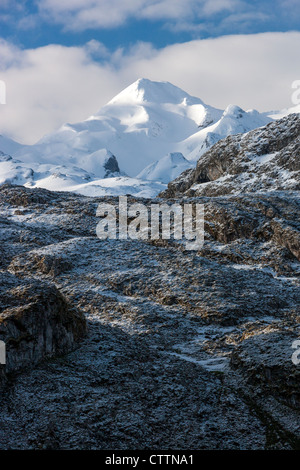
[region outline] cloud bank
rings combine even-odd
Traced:
[[[138,78],[145,77],[154,80],[169,81],[191,94],[199,97],[209,104],[223,108],[231,103],[239,105],[246,109],[255,108],[261,111],[266,110],[278,109],[291,106],[291,85],[294,80],[300,79],[300,73],[297,59],[300,39],[300,32],[268,33],[252,35],[224,36],[215,39],[197,40],[156,49],[149,43],[139,43],[129,49],[118,48],[112,55],[100,42],[91,41],[83,47],[69,47],[57,45],[50,45],[35,49],[23,50],[5,41],[0,41],[0,79],[6,81],[7,93],[7,105],[0,105],[0,132],[8,135],[24,143],[32,143],[45,134],[59,127],[62,123],[82,120],[93,114],[112,97]],[[76,4],[76,0],[69,0],[63,3]]]

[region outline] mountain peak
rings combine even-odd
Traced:
[[[232,104],[228,105],[223,114],[223,117],[228,116],[236,118],[238,118],[242,117],[245,113],[245,112],[243,109],[236,105],[235,105]]]
[[[145,102],[161,104],[166,103],[178,104],[184,102],[188,104],[203,104],[201,100],[198,98],[193,97],[178,87],[169,82],[161,81],[154,81],[144,78],[140,78],[130,85],[112,99],[108,104],[114,104],[145,103]]]

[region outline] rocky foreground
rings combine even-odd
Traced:
[[[128,198],[128,202],[203,203],[205,208],[205,242],[200,251],[187,251],[181,241],[101,240],[96,237],[97,205],[104,202],[118,205],[118,198],[94,198],[66,193],[4,185],[0,190],[0,338],[7,345],[7,365],[0,368],[0,449],[183,449],[300,449],[300,364],[292,360],[294,341],[300,339],[300,201],[299,196],[300,116],[292,115],[244,135],[231,136],[212,147],[199,161],[196,169],[187,171],[171,183],[160,199],[148,200]]]
[[[0,278],[0,339],[7,341],[7,366],[2,368],[0,424],[0,449],[300,449],[300,366],[292,363],[292,342],[300,337],[299,284],[300,258],[299,213],[300,202],[295,191],[196,198],[205,205],[206,241],[201,251],[185,251],[183,244],[170,241],[99,240],[96,236],[96,207],[102,199],[14,186],[1,186],[0,191]],[[107,202],[118,202],[113,198],[107,198]]]

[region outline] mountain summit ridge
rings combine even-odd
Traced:
[[[190,104],[194,103],[204,105],[203,101],[199,98],[190,95],[178,87],[167,81],[154,81],[144,78],[140,78],[134,82],[123,90],[108,102],[108,104],[112,104],[132,101],[142,103],[142,102],[163,103],[168,103],[179,104],[185,100],[190,100]]]

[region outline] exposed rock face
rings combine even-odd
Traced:
[[[166,197],[176,197],[181,195],[194,196],[214,196],[244,192],[251,192],[275,190],[300,190],[300,118],[299,114],[294,114],[250,132],[229,137],[218,142],[199,159],[195,169],[186,171],[168,185],[168,189],[160,195]]]
[[[43,249],[39,249],[13,258],[9,266],[9,270],[14,273],[23,272],[33,272],[45,274],[49,274],[54,277],[58,275],[71,269],[72,264],[69,258],[65,255],[57,253],[54,254],[45,252]]]
[[[29,190],[21,186],[17,186],[9,184],[1,185],[1,198],[0,200],[2,204],[5,203],[10,205],[13,207],[20,207],[24,209],[25,207],[35,205],[51,204],[54,200],[59,199],[59,192],[55,197],[55,194],[43,189],[36,191]]]
[[[270,195],[244,195],[224,197],[194,199],[194,202],[202,202],[205,206],[205,230],[216,240],[225,244],[233,242],[240,243],[240,248],[243,239],[250,240],[255,244],[255,250],[263,243],[269,243],[285,252],[287,257],[294,258],[300,261],[300,231],[299,212],[300,208],[299,199],[292,195],[286,194],[286,195],[274,193]]]
[[[1,274],[0,303],[0,339],[5,342],[7,355],[6,362],[6,373],[16,372],[29,366],[31,367],[43,359],[64,354],[72,350],[86,334],[86,323],[84,318],[77,309],[71,306],[54,285],[33,281],[29,282],[24,279],[18,279],[14,276],[7,273],[5,275]]]
[[[6,366],[1,368],[2,374],[2,379],[8,374],[32,367],[42,360],[65,354],[78,346],[87,333],[87,328],[85,319],[78,309],[71,304],[51,282],[41,282],[38,278],[28,277],[28,273],[32,272],[49,274],[53,278],[59,273],[68,269],[70,265],[63,256],[43,253],[41,249],[28,256],[25,250],[26,244],[43,245],[47,236],[47,230],[23,230],[19,227],[14,228],[4,219],[0,219],[5,229],[1,230],[0,263],[0,339],[6,343]],[[32,191],[19,187],[6,185],[1,188],[1,203],[8,203],[10,207],[16,207],[15,212],[20,215],[26,214],[27,208],[40,208],[42,213],[43,209],[55,201],[56,197],[52,198],[50,193],[44,190]],[[21,255],[14,261],[14,247],[18,247]]]
[[[235,367],[242,369],[247,377],[248,382],[254,384],[262,385],[267,388],[280,399],[287,400],[292,407],[300,407],[300,367],[297,368],[290,359],[291,355],[291,346],[298,337],[294,332],[286,330],[287,331],[265,331],[263,334],[251,336],[251,332],[242,342],[233,353],[231,359],[231,364]]]
[[[114,155],[111,155],[107,160],[105,164],[104,163],[104,167],[106,171],[106,176],[109,176],[115,173],[120,173],[120,171],[117,159],[116,158]]]

